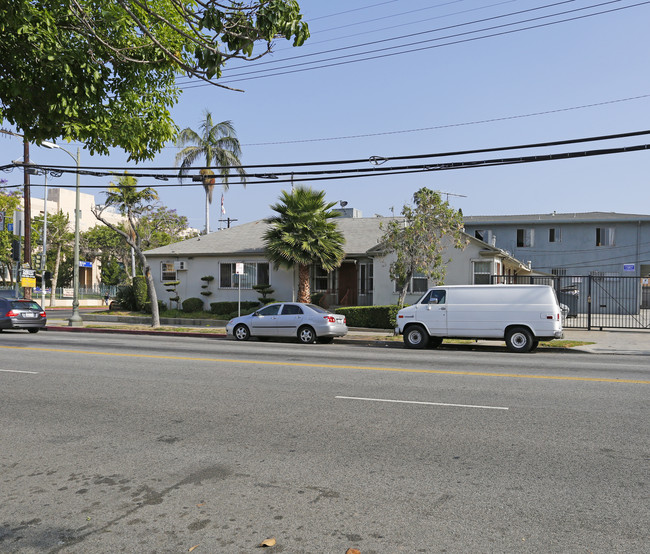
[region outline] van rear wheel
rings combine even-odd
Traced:
[[[505,337],[508,350],[512,352],[523,353],[529,352],[533,347],[534,340],[531,332],[527,329],[523,327],[515,327],[508,330]]]
[[[423,326],[419,325],[412,325],[404,332],[403,337],[404,343],[407,348],[418,349],[422,349],[426,347],[430,338]]]

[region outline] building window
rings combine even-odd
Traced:
[[[549,243],[552,243],[561,242],[561,232],[559,228],[550,228],[549,231]]]
[[[566,276],[567,274],[567,269],[565,268],[552,268],[551,270],[551,274],[555,276],[562,277]]]
[[[173,262],[161,262],[161,282],[168,282],[177,280],[177,276],[175,268]]]
[[[359,294],[368,294],[373,292],[373,263],[363,263],[359,265]]]
[[[334,286],[330,287],[330,280],[333,276],[332,275],[334,272],[329,273],[320,266],[311,266],[311,287],[314,292],[326,292],[329,290],[334,290]]]
[[[517,247],[532,247],[534,243],[534,230],[530,228],[517,229]]]
[[[422,293],[428,290],[428,278],[425,273],[418,272],[414,272],[412,277],[408,284],[407,293]],[[395,288],[395,292],[399,292],[399,288],[396,282],[394,284]]]
[[[235,288],[250,289],[255,285],[266,285],[270,284],[269,277],[269,262],[264,262],[256,263],[254,262],[250,263],[244,263],[244,273],[241,275],[236,275],[236,263],[220,263],[220,288],[225,289]]]
[[[614,228],[596,228],[596,246],[614,246]]]
[[[491,262],[481,261],[479,262],[473,262],[473,284],[490,284],[491,280]]]

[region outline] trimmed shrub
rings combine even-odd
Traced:
[[[118,287],[115,297],[115,301],[120,305],[123,310],[130,311],[137,311],[136,297],[135,299],[134,289],[132,285],[124,285]]]
[[[203,299],[197,298],[188,298],[182,302],[182,308],[183,312],[188,313],[199,312],[204,310],[204,304]]]
[[[136,305],[136,309],[140,311],[144,311],[146,305],[149,301],[148,290],[148,286],[146,281],[146,277],[142,275],[138,275],[133,278],[133,288]]]
[[[227,315],[238,311],[238,303],[235,301],[226,301],[222,302],[215,302],[210,304],[210,309],[211,313],[221,315]],[[246,301],[242,301],[241,304],[242,315],[245,310],[249,310],[247,313],[254,311],[260,306],[259,302]]]
[[[397,305],[390,305],[388,306],[371,306],[345,307],[337,308],[335,312],[346,316],[346,322],[349,327],[357,327],[387,329],[393,329],[396,325],[396,316],[399,309]]]

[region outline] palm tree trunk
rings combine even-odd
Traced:
[[[209,234],[210,230],[209,213],[209,208],[210,204],[209,199],[209,193],[207,189],[206,190],[205,211],[205,235]]]
[[[297,301],[303,303],[310,303],[311,299],[310,290],[309,267],[308,265],[300,264],[299,267],[299,281],[298,296]]]

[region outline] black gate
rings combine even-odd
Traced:
[[[650,286],[646,285],[639,277],[589,275],[588,276],[492,276],[492,283],[521,284],[545,284],[554,287],[559,302],[565,306],[566,316],[563,325],[567,328],[585,328],[589,330],[593,328],[619,328],[646,329],[650,328]]]

